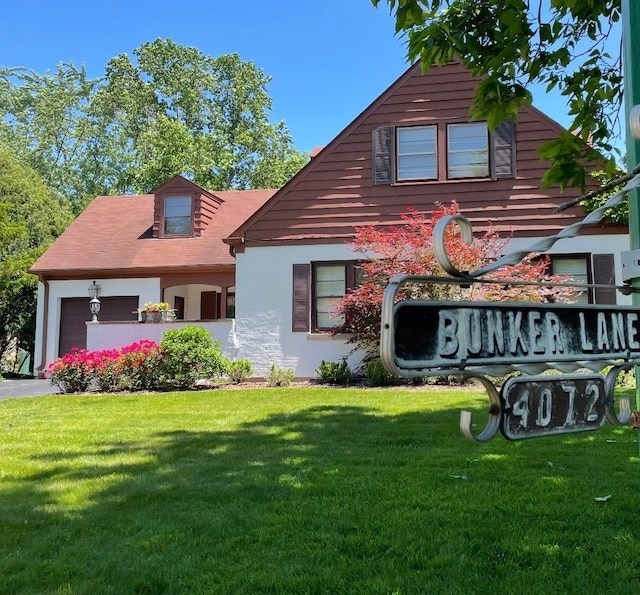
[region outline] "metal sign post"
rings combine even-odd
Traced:
[[[633,170],[640,160],[640,134],[636,134],[640,122],[636,122],[638,110],[633,108],[640,104],[640,45],[638,41],[640,37],[640,3],[636,0],[621,0],[623,30],[622,37],[623,45],[624,93],[626,120],[630,128],[627,132],[626,139],[627,167],[628,171]],[[632,251],[640,249],[640,198],[638,190],[634,190],[629,193],[629,226],[630,246]],[[635,371],[636,379],[636,411],[640,411],[640,368],[636,367]],[[632,281],[633,287],[640,287],[640,278],[636,276]],[[640,305],[640,295],[633,294],[634,305]],[[640,453],[640,440],[638,440],[639,446]]]

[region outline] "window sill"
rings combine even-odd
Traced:
[[[312,332],[306,334],[307,340],[312,341],[323,341],[338,340],[343,341],[349,338],[351,336],[346,333],[331,334],[330,332],[325,332],[318,331]]]
[[[498,180],[498,178],[486,177],[471,177],[467,178],[456,178],[436,179],[414,180],[397,180],[390,185],[395,186],[403,186],[426,185],[449,184],[453,184],[469,182],[477,183],[484,182],[494,182]],[[508,179],[515,179],[515,175],[514,177]]]

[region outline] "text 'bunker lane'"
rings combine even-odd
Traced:
[[[443,360],[456,361],[472,359],[510,359],[530,358],[550,361],[599,355],[616,357],[640,352],[640,326],[638,310],[618,308],[605,309],[592,306],[529,305],[503,306],[494,304],[442,303],[410,302],[399,303],[396,313],[396,352],[399,357],[411,360]]]

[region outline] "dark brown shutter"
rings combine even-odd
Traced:
[[[394,136],[396,129],[392,126],[385,126],[374,129],[372,135],[372,142],[373,152],[372,156],[373,164],[373,184],[392,184],[394,180],[395,142]]]
[[[615,285],[614,254],[592,254],[593,280],[595,284]],[[594,288],[594,302],[597,304],[616,304],[616,290],[613,287],[609,288]]]
[[[310,301],[311,293],[310,288],[311,268],[311,264],[293,264],[293,294],[292,317],[292,332],[308,332],[310,329]]]
[[[491,161],[492,171],[491,173],[493,178],[510,178],[515,177],[516,173],[515,123],[509,119],[499,124],[490,136],[490,141],[492,156]]]

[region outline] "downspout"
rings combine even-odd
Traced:
[[[48,281],[40,275],[38,280],[44,285],[44,294],[43,317],[41,346],[40,359],[36,368],[34,365],[34,375],[40,378],[44,378],[44,370],[46,363],[46,358],[48,327],[49,299],[49,293],[50,287]],[[34,361],[36,355],[34,353]]]

